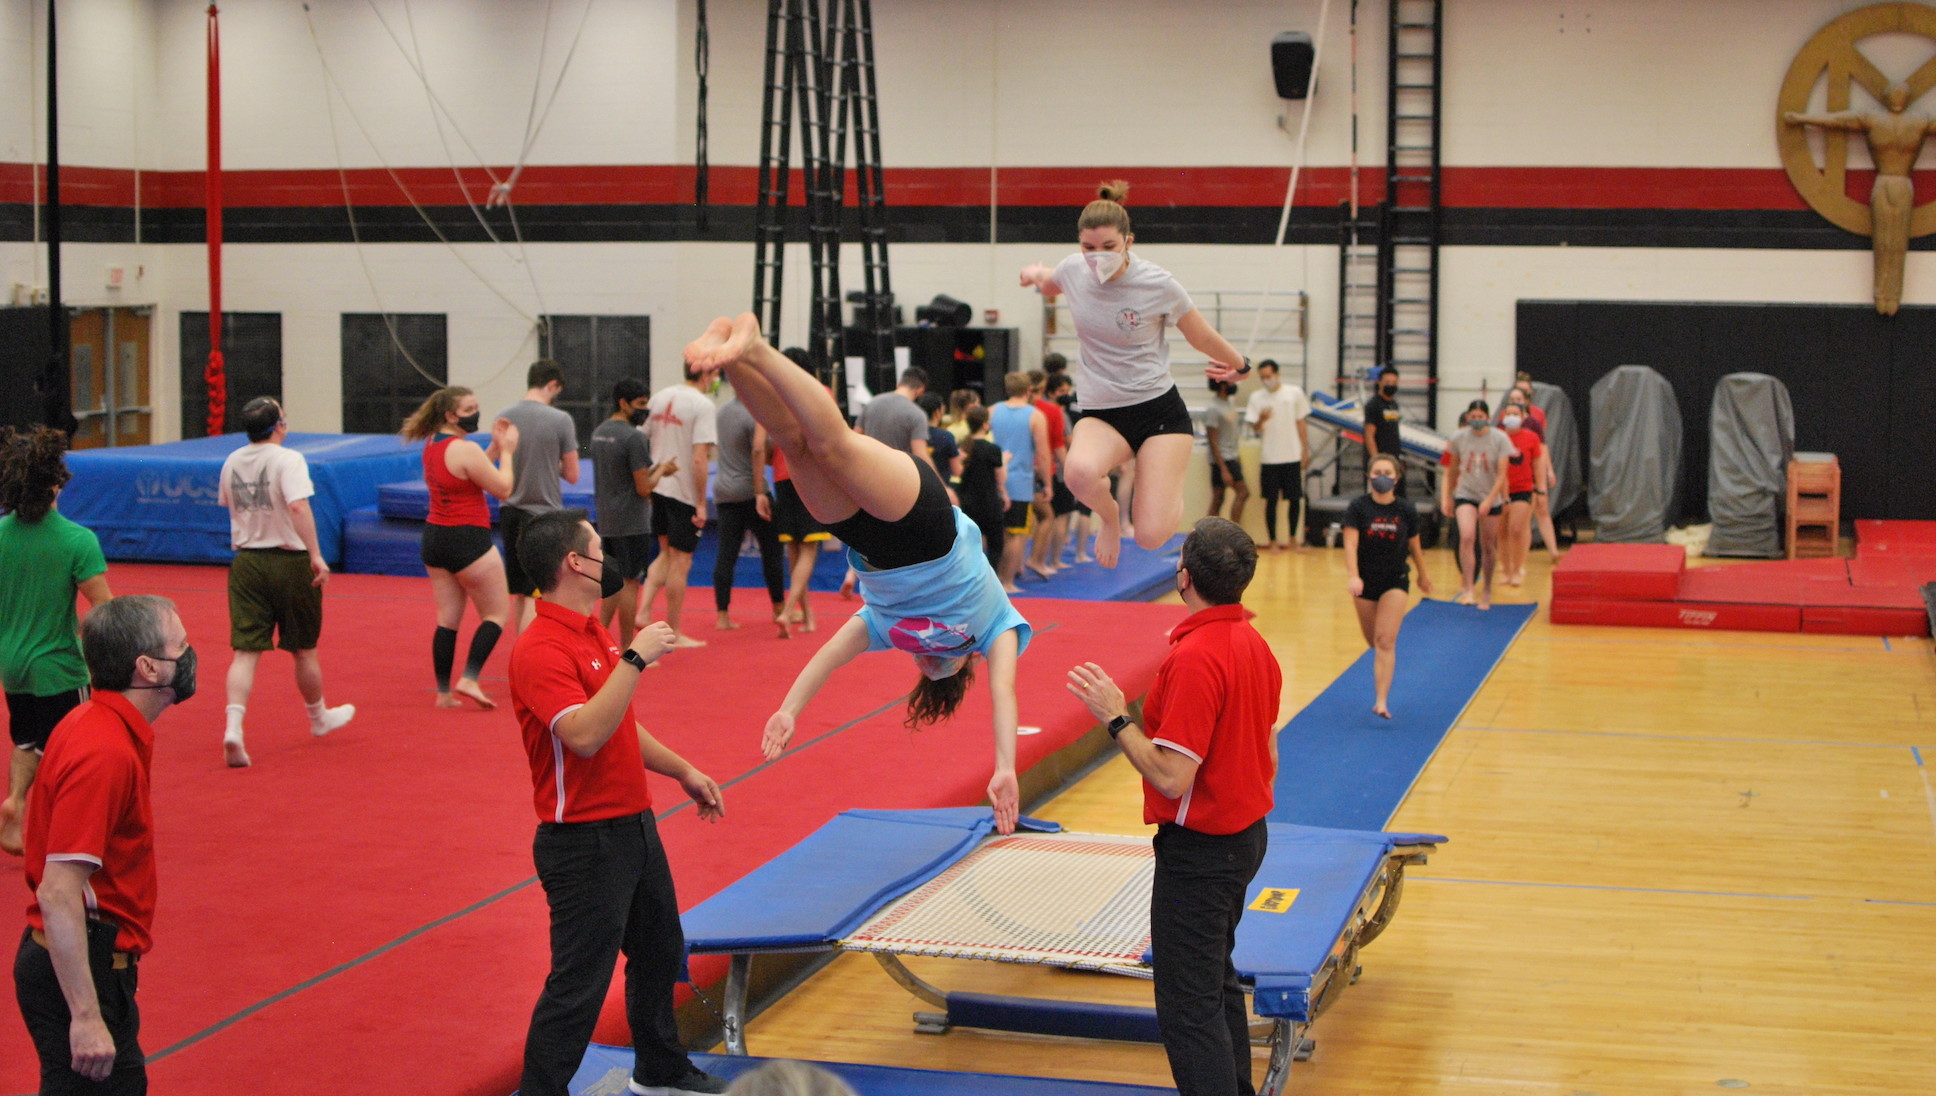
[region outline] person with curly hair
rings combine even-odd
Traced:
[[[77,590],[93,608],[111,599],[104,558],[96,534],[59,514],[56,500],[70,476],[63,460],[68,437],[62,432],[40,425],[27,434],[0,427],[0,534],[0,607],[0,671],[13,741],[6,798],[0,802],[0,850],[18,856],[23,850],[21,825],[27,797],[54,726],[87,697],[88,674],[79,640],[80,622],[75,611]]]

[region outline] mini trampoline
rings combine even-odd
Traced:
[[[955,1026],[1076,1037],[1158,1042],[1153,1009],[943,991],[914,974],[899,959],[906,955],[1033,964],[1150,978],[1148,909],[1154,860],[1148,837],[1068,833],[1053,823],[1025,818],[1012,837],[993,836],[990,813],[980,809],[844,812],[797,845],[683,916],[691,953],[731,955],[724,1008],[726,1046],[733,1055],[746,1055],[745,1025],[752,959],[762,953],[855,951],[871,953],[895,981],[941,1012],[916,1012],[916,1031],[940,1035]],[[1293,1059],[1309,1054],[1308,1028],[1356,978],[1358,952],[1388,926],[1401,896],[1404,867],[1423,861],[1445,838],[1430,835],[1341,830],[1272,823],[1268,854],[1247,896],[1234,959],[1258,1017],[1251,1030],[1272,1048],[1262,1093],[1280,1093]]]

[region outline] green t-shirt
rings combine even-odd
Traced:
[[[77,635],[76,598],[78,585],[106,571],[106,563],[95,533],[51,510],[40,522],[28,523],[11,514],[0,518],[0,608],[0,680],[6,692],[46,697],[85,686],[89,680]]]

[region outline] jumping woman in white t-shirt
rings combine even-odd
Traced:
[[[1172,378],[1165,329],[1175,325],[1191,346],[1211,359],[1206,374],[1215,381],[1236,381],[1249,371],[1249,362],[1208,323],[1176,279],[1163,269],[1129,254],[1134,237],[1123,201],[1128,184],[1118,181],[1104,184],[1078,220],[1080,251],[1051,268],[1036,263],[1021,271],[1021,285],[1038,289],[1046,299],[1067,294],[1081,351],[1077,389],[1081,419],[1076,423],[1065,463],[1065,479],[1072,493],[1100,519],[1095,555],[1105,568],[1117,565],[1123,516],[1109,489],[1108,472],[1133,457],[1137,483],[1132,514],[1137,543],[1150,551],[1162,546],[1178,529],[1182,515],[1184,478],[1194,438],[1192,418]]]

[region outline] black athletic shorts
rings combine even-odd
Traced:
[[[693,521],[697,513],[696,506],[656,493],[652,497],[652,535],[664,538],[669,549],[691,554],[696,550],[700,537],[700,530]]]
[[[931,464],[908,455],[920,478],[920,490],[912,508],[898,520],[885,520],[860,509],[852,516],[828,526],[828,531],[861,556],[875,570],[891,570],[939,559],[951,552],[956,538],[955,507],[950,501],[945,484]]]
[[[1025,535],[1032,533],[1034,518],[1032,503],[1026,501],[1010,503],[1003,519],[1005,531],[1010,534]]]
[[[490,552],[496,544],[488,527],[471,525],[426,525],[422,537],[421,558],[426,567],[446,570],[454,574],[463,570]]]
[[[518,546],[523,526],[536,517],[536,513],[507,505],[500,505],[498,514],[499,528],[504,548],[507,589],[511,595],[532,596],[537,594],[537,583],[527,576],[519,555]]]
[[[1463,499],[1455,499],[1454,511],[1455,515],[1460,508],[1471,508],[1477,511],[1480,505],[1478,501]],[[1503,513],[1504,502],[1493,505],[1492,509],[1486,512],[1486,516],[1497,516]]]
[[[1364,592],[1358,596],[1362,599],[1375,602],[1381,599],[1384,594],[1392,590],[1401,590],[1409,594],[1410,587],[1408,574],[1395,577],[1364,578]]]
[[[1059,517],[1076,511],[1079,504],[1059,473],[1053,480],[1050,505],[1052,514]]]
[[[1225,459],[1209,459],[1210,477],[1213,488],[1222,488],[1226,486],[1224,470],[1224,463],[1228,463],[1231,470],[1230,481],[1235,484],[1245,483],[1243,468],[1238,458],[1233,457]]]
[[[615,569],[628,581],[642,581],[655,553],[656,541],[651,533],[602,537],[601,544],[607,564]]]
[[[1177,388],[1173,385],[1167,393],[1141,403],[1108,409],[1084,410],[1083,419],[1094,418],[1110,425],[1125,440],[1134,454],[1151,437],[1167,434],[1194,435],[1194,424],[1189,410]]]
[[[315,649],[319,642],[323,616],[322,588],[315,583],[307,552],[282,549],[245,549],[236,551],[229,570],[228,597],[231,622],[231,648],[237,651],[263,652],[274,646],[292,652]]]
[[[810,515],[792,480],[788,479],[776,481],[773,508],[773,522],[780,541],[788,543],[810,543],[828,540],[832,536]]]
[[[1260,492],[1267,506],[1280,497],[1290,503],[1293,515],[1302,496],[1301,462],[1260,464]]]
[[[1525,491],[1511,492],[1508,499],[1509,502],[1520,503],[1518,502],[1531,503],[1533,492],[1529,490]]]
[[[53,728],[86,698],[88,690],[83,688],[45,696],[38,696],[22,693],[5,693],[5,699],[9,716],[10,734],[15,746],[20,749],[30,749],[37,753],[44,753]]]

